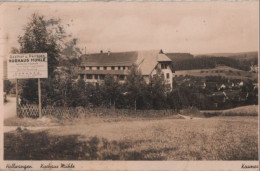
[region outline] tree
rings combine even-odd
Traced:
[[[4,80],[4,93],[5,91],[8,95],[10,91],[13,87],[14,87],[14,84],[10,82],[12,81],[7,80]]]
[[[114,110],[116,106],[116,102],[118,95],[119,97],[120,91],[120,85],[117,79],[113,78],[115,77],[111,75],[107,75],[104,80],[103,88],[104,92],[104,97],[105,97],[109,100],[109,104],[111,107],[113,103],[113,105]]]
[[[38,89],[37,84],[36,84],[34,79],[29,79],[29,81],[28,79],[24,85],[23,84],[23,89],[21,95],[22,99],[27,103],[29,102],[30,103],[36,103],[38,100]]]
[[[25,30],[24,34],[17,39],[20,45],[20,49],[13,48],[13,52],[28,53],[47,53],[48,57],[48,79],[42,79],[42,93],[43,103],[48,104],[54,103],[66,105],[67,100],[68,86],[71,86],[72,82],[71,77],[67,75],[71,73],[67,72],[64,79],[61,79],[61,82],[57,82],[55,77],[61,75],[56,71],[60,61],[61,57],[68,53],[68,50],[70,42],[66,42],[69,36],[66,34],[64,26],[62,26],[59,19],[47,19],[43,16],[38,14],[39,13],[34,13],[31,17],[29,21],[25,26],[24,30]],[[31,91],[25,88],[22,93],[24,98],[31,102],[35,100],[34,96],[37,97],[37,91]],[[37,80],[29,80],[31,81],[26,80],[24,84],[25,87],[30,87],[37,90]],[[77,42],[76,39],[72,41],[73,48],[69,51],[71,55],[72,54]],[[28,90],[30,92],[24,92]],[[64,99],[58,99],[62,97]],[[33,94],[35,95],[28,95]]]
[[[157,68],[156,70],[156,74],[151,77],[150,78],[149,85],[151,96],[153,107],[155,109],[162,109],[168,107],[165,105],[167,105],[166,101],[167,95],[166,97],[167,91],[167,85],[166,87],[164,76],[160,68]]]
[[[128,92],[131,100],[134,104],[134,110],[138,109],[137,108],[137,101],[138,97],[142,94],[142,90],[143,90],[146,84],[141,73],[138,69],[136,65],[132,65],[130,72],[127,76],[126,82],[127,94]]]
[[[58,64],[58,59],[61,55],[61,51],[62,45],[58,43],[67,36],[66,35],[63,27],[60,25],[59,20],[53,20],[55,19],[47,20],[44,17],[44,16],[34,13],[31,17],[30,21],[26,24],[25,28],[25,32],[23,36],[19,36],[18,43],[19,41],[20,47],[20,52],[23,53],[47,53],[48,55],[48,72],[49,76],[52,76],[53,72],[57,66]]]
[[[61,52],[63,60],[64,59],[77,59],[82,53],[79,47],[77,47],[77,41],[79,41],[75,38],[71,39],[73,40],[69,40],[69,41],[64,43],[64,47]]]

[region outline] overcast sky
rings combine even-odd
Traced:
[[[147,50],[162,49],[166,52],[187,52],[195,54],[208,53],[233,52],[258,51],[258,22],[259,18],[258,11],[259,4],[256,0],[255,2],[163,2],[138,2],[134,3],[130,2],[103,2],[73,3],[5,3],[0,6],[1,10],[4,14],[4,24],[5,28],[3,36],[8,43],[6,48],[8,52],[12,46],[18,47],[17,40],[18,35],[23,35],[23,28],[28,21],[32,13],[37,12],[46,16],[46,18],[60,18],[65,26],[68,33],[72,33],[73,37],[78,38],[80,46],[83,50],[85,46],[88,53],[99,52],[101,49],[105,51],[109,50],[113,52],[118,51]]]

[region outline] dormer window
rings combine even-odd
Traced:
[[[167,64],[162,63],[161,65],[161,69],[167,69]]]

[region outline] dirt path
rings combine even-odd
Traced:
[[[4,133],[14,131],[16,130],[20,127],[22,131],[23,130],[29,130],[33,131],[37,130],[41,130],[41,131],[49,129],[58,128],[58,126],[54,126],[42,127],[25,127],[21,126],[21,127],[19,126],[4,126]]]
[[[177,114],[185,119],[202,119],[204,118],[199,118],[195,117],[187,116],[179,114]]]

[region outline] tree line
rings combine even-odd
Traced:
[[[174,70],[183,70],[202,69],[209,69],[214,68],[219,65],[223,65],[238,69],[246,71],[249,71],[251,65],[257,65],[258,61],[257,62],[257,57],[252,59],[249,59],[239,60],[229,57],[220,57],[209,56],[205,57],[201,57],[186,59],[182,60],[178,60],[174,62],[172,62],[172,66]]]

